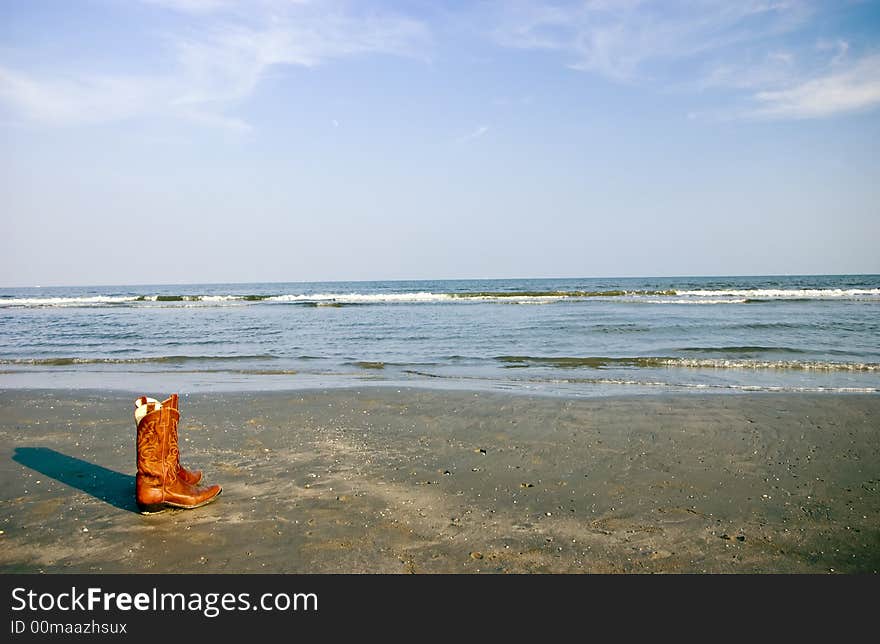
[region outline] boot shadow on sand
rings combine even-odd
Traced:
[[[124,474],[84,460],[61,453],[53,449],[44,447],[16,447],[12,460],[16,462],[70,487],[84,492],[97,499],[123,510],[134,512],[139,511],[132,495],[132,490],[135,485],[135,476]]]

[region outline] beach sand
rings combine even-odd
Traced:
[[[878,572],[880,560],[880,396],[762,394],[581,399],[377,387],[323,391],[182,395],[180,433],[183,465],[204,470],[206,482],[224,485],[216,502],[199,509],[141,516],[134,503],[135,452],[133,398],[141,393],[163,399],[169,392],[4,391],[0,393],[0,562],[1,572],[306,573],[775,573]]]

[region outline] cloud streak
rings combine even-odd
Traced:
[[[800,29],[816,25],[824,5],[812,0],[675,0],[507,1],[441,14],[457,25],[464,20],[504,49],[552,52],[569,68],[616,83],[626,83],[727,101],[722,111],[737,118],[794,119],[822,118],[878,107],[878,55],[828,34],[818,43],[797,37]],[[101,72],[103,61],[60,63],[44,69],[0,62],[0,105],[20,121],[56,126],[91,124],[146,118],[171,118],[236,132],[248,132],[252,127],[237,112],[272,69],[287,67],[313,68],[334,61],[373,55],[424,59],[434,45],[427,21],[392,11],[386,5],[344,0],[140,0],[153,16],[172,17],[176,32],[163,34],[158,59],[166,61],[162,70],[137,73],[141,60],[131,60],[128,74]],[[457,140],[466,141],[485,135],[485,126]]]
[[[474,130],[465,135],[460,137],[456,139],[456,143],[463,144],[477,139],[481,137],[486,134],[489,130],[488,126],[483,125],[478,127]]]
[[[726,99],[749,105],[734,111],[736,118],[798,119],[821,118],[877,107],[880,57],[871,53],[855,54],[849,42],[839,39],[806,46],[797,32],[821,19],[822,4],[808,0],[746,0],[739,2],[704,0],[685,2],[678,0],[602,0],[591,2],[519,3],[500,5],[493,38],[504,47],[558,52],[568,67],[617,82],[669,87],[702,93],[721,90]]]
[[[117,120],[138,115],[162,92],[163,82],[145,78],[119,77],[106,77],[83,75],[72,79],[64,78],[39,79],[27,74],[0,66],[0,99],[15,111],[30,120],[52,125],[62,125],[72,123],[85,124]]]
[[[507,47],[556,51],[565,55],[571,68],[595,73],[617,81],[635,81],[652,74],[652,67],[658,63],[681,60],[717,51],[730,46],[753,42],[794,29],[810,15],[809,4],[804,2],[770,2],[763,0],[744,0],[738,3],[719,0],[686,1],[678,0],[606,0],[591,2],[536,3],[526,2],[501,5],[498,26],[493,33],[496,41]]]
[[[109,122],[148,116],[183,118],[209,126],[241,131],[250,129],[244,121],[227,113],[252,94],[269,69],[277,65],[313,67],[330,61],[366,55],[419,56],[430,39],[426,26],[416,20],[391,13],[361,12],[346,2],[298,3],[266,0],[242,4],[221,0],[143,0],[158,11],[171,10],[192,15],[193,23],[185,34],[172,35],[163,42],[171,63],[161,75],[99,75],[90,69],[65,69],[52,75],[0,65],[0,100],[22,120],[57,126]]]
[[[174,10],[179,12],[200,14],[209,13],[234,6],[234,2],[230,0],[140,0],[145,4]]]
[[[415,56],[420,44],[427,39],[427,31],[421,23],[404,17],[360,17],[334,14],[324,15],[319,12],[305,20],[290,20],[266,26],[250,27],[223,24],[215,27],[198,39],[181,40],[176,43],[177,57],[186,76],[191,81],[192,91],[178,98],[177,103],[200,103],[238,100],[251,94],[268,68],[277,65],[313,67],[331,60],[370,54],[383,54],[397,56]]]
[[[846,69],[836,70],[818,77],[805,80],[783,89],[768,90],[757,92],[753,97],[758,106],[746,114],[755,118],[793,118],[800,119],[825,117],[837,114],[861,111],[880,106],[880,55],[870,55],[849,65]]]

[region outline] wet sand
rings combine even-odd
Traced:
[[[170,392],[0,391],[0,572],[306,573],[773,573],[878,572],[880,563],[880,395],[733,395],[575,399],[408,389],[366,388],[328,391],[182,395],[180,433],[183,465],[204,470],[206,483],[221,483],[225,490],[213,504],[194,510],[141,516],[134,503],[135,456],[133,398],[142,393],[162,398]]]

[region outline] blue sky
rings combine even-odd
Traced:
[[[0,211],[2,215],[0,286],[448,278],[834,273],[880,271],[880,2],[714,1],[495,2],[228,0],[19,0],[0,3]]]

